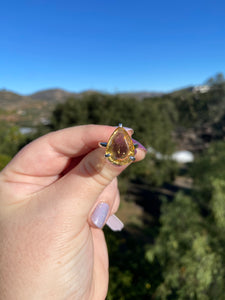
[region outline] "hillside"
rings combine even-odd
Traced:
[[[30,100],[31,98],[29,97],[20,95],[10,91],[4,90],[0,90],[0,105],[1,109],[5,109],[9,110],[12,109],[17,108],[19,104]]]
[[[44,101],[56,103],[64,102],[67,98],[71,97],[75,98],[79,98],[85,95],[96,93],[106,94],[106,93],[93,90],[87,90],[79,93],[73,92],[69,92],[59,88],[55,88],[57,89],[52,89],[42,90],[31,94],[26,96],[18,94],[14,92],[6,90],[0,90],[0,107],[7,109],[16,106],[21,103],[33,101],[33,100],[40,101]],[[125,97],[130,97],[142,100],[142,99],[147,98],[162,96],[164,93],[156,92],[121,92],[116,94]]]
[[[99,93],[98,91],[90,90],[85,91],[78,93],[73,92],[69,92],[59,88],[43,90],[36,92],[26,96],[18,94],[14,92],[7,90],[0,90],[0,119],[21,126],[27,126],[31,127],[35,126],[40,123],[45,123],[49,119],[50,115],[56,104],[60,103],[64,103],[70,97],[79,99],[85,96],[92,94]],[[135,92],[133,93],[119,93],[118,95],[125,97],[130,97],[135,98],[141,100],[144,98],[148,97],[148,98],[162,95],[162,93],[140,92]]]
[[[51,112],[55,105],[50,104],[45,100],[35,100],[31,98],[33,97],[20,95],[10,91],[2,90],[0,93],[0,121],[4,121],[21,126],[25,126],[32,127],[37,125],[43,122],[48,119]]]
[[[171,104],[171,112],[176,114],[178,119],[174,121],[175,129],[173,132],[173,137],[178,149],[185,149],[195,152],[201,151],[213,140],[221,139],[225,134],[225,122],[224,111],[225,107],[224,92],[224,85],[216,86],[206,92],[197,92],[191,87],[180,89],[167,94],[150,92],[142,92],[118,93],[113,96],[121,96],[124,98],[136,99],[143,102],[143,98],[150,102],[150,106],[155,101],[163,101],[163,106]],[[47,124],[53,111],[57,104],[64,104],[68,98],[84,99],[93,95],[105,95],[105,97],[113,97],[112,94],[101,93],[93,90],[88,90],[80,93],[70,92],[58,88],[39,91],[30,95],[24,96],[11,91],[4,90],[0,90],[0,120],[15,124],[21,127],[34,127],[40,124]]]
[[[29,97],[34,100],[44,101],[57,102],[62,102],[69,97],[76,97],[80,94],[75,93],[71,93],[61,89],[49,89],[47,90],[39,91],[30,95]]]

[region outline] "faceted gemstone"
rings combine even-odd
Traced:
[[[131,138],[127,132],[123,127],[118,127],[113,133],[110,138],[107,144],[106,149],[105,155],[106,155],[109,161],[117,165],[124,165],[129,163],[133,160],[129,159],[135,155],[135,148],[133,142]]]

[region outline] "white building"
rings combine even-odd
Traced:
[[[162,154],[151,147],[149,147],[148,150],[148,152],[153,154],[155,155],[157,159],[161,160],[164,159],[171,159],[179,163],[190,163],[194,161],[194,156],[192,152],[185,150],[178,151],[174,152],[171,156],[166,155],[162,155]]]
[[[206,85],[202,85],[200,86],[196,86],[193,88],[193,92],[206,93],[210,90],[210,86]]]

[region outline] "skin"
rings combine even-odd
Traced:
[[[92,125],[86,125],[64,129],[48,134],[34,141],[21,150],[0,174],[0,295],[0,299],[9,300],[35,300],[52,299],[56,300],[73,299],[85,299],[98,300],[105,299],[108,287],[108,254],[103,232],[91,223],[91,213],[99,202],[107,202],[110,207],[109,215],[115,213],[119,205],[119,194],[117,186],[117,177],[127,166],[118,167],[111,164],[104,158],[104,149],[98,148],[98,142],[108,140],[115,127]],[[145,155],[144,150],[137,150],[136,161],[143,159]]]

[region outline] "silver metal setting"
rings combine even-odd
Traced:
[[[98,144],[102,147],[106,147],[107,145],[107,143],[105,142],[101,142]]]

